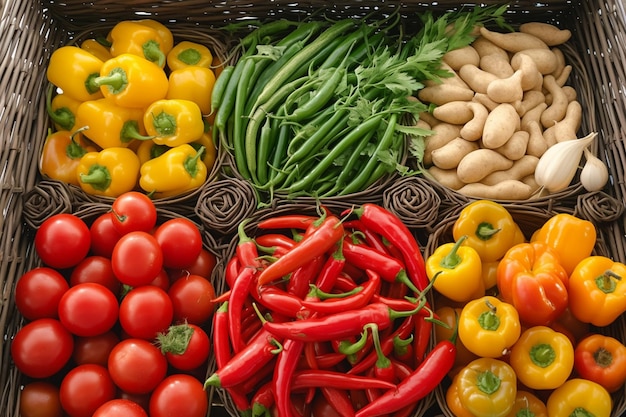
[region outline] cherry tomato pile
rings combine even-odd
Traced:
[[[210,278],[216,262],[216,256],[204,247],[201,232],[195,223],[184,217],[160,219],[153,203],[146,195],[133,191],[121,195],[112,202],[111,209],[97,216],[90,224],[74,214],[56,214],[47,219],[35,233],[34,247],[43,264],[25,272],[16,285],[14,303],[26,322],[12,340],[11,353],[15,366],[26,378],[20,401],[21,417],[41,416],[100,417],[119,415],[155,417],[173,415],[206,416],[209,401],[203,383],[211,350],[208,330],[214,310],[215,290]]]
[[[414,413],[421,400],[428,396],[454,364],[455,348],[451,341],[442,341],[429,351],[430,336],[434,320],[427,295],[430,289],[420,249],[409,229],[391,212],[376,204],[365,204],[340,215],[323,206],[318,213],[275,214],[250,224],[241,223],[225,269],[225,281],[230,289],[216,298],[221,302],[213,317],[213,349],[217,367],[205,382],[205,386],[216,386],[228,394],[240,414],[291,416],[296,406],[299,415],[364,417],[379,415],[408,416]]]

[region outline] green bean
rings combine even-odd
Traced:
[[[287,120],[292,121],[300,121],[311,116],[317,112],[330,101],[345,75],[345,68],[337,68],[335,72],[318,88],[313,96],[306,102],[286,117]]]
[[[227,65],[222,71],[215,81],[211,95],[211,107],[210,114],[213,114],[216,108],[220,107],[222,101],[224,97],[225,91],[230,78],[234,70],[234,65]]]
[[[272,147],[272,135],[271,118],[267,118],[263,126],[262,125],[258,146],[256,169],[256,180],[258,184],[263,184],[267,181],[268,175],[267,174],[268,169],[267,162],[268,156]]]
[[[244,152],[245,128],[247,124],[247,118],[244,118],[243,110],[246,98],[247,89],[249,85],[250,77],[255,68],[256,60],[248,56],[244,61],[239,83],[236,90],[236,96],[233,114],[233,135],[232,140],[236,165],[241,174],[245,178],[255,180],[254,166],[249,164],[249,161]]]
[[[321,175],[334,161],[339,156],[347,149],[369,132],[372,129],[376,129],[382,119],[382,115],[377,114],[364,121],[358,126],[355,128],[330,150],[328,154],[304,177],[289,186],[291,192],[306,190],[315,179]]]
[[[354,46],[358,41],[362,40],[370,33],[375,29],[375,28],[362,24],[357,29],[346,36],[341,41],[319,67],[321,69],[325,69],[337,67],[350,53]]]
[[[291,126],[286,123],[282,123],[279,128],[279,131],[277,140],[276,145],[273,150],[273,155],[271,165],[271,169],[270,173],[269,180],[272,181],[276,175],[277,171],[276,167],[278,167],[286,157],[287,146],[289,142],[289,138],[291,133]]]
[[[254,47],[262,38],[269,36],[273,36],[286,30],[293,26],[298,24],[297,22],[284,19],[277,20],[263,23],[257,28],[241,39],[241,45],[246,48]]]

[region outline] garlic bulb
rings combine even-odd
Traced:
[[[606,184],[609,178],[609,174],[607,166],[587,149],[585,149],[585,155],[586,161],[580,175],[580,182],[586,190],[592,192],[601,190]]]
[[[550,192],[558,192],[568,187],[575,175],[583,154],[584,149],[586,149],[597,135],[596,131],[582,138],[559,142],[547,149],[538,161],[535,171],[535,179],[538,184],[546,189]]]

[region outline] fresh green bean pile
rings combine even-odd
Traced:
[[[414,36],[404,36],[398,16],[373,21],[348,19],[332,22],[317,20],[301,23],[279,20],[261,25],[241,40],[241,55],[236,64],[225,69],[214,87],[212,102],[215,112],[214,132],[233,157],[238,173],[260,190],[272,195],[327,197],[361,192],[382,178],[397,171],[405,175],[411,170],[404,163],[408,151],[419,159],[423,148],[423,137],[430,132],[414,126],[419,114],[429,109],[413,97],[426,80],[435,80],[450,74],[441,68],[441,58],[447,51],[468,45],[473,41],[474,27],[491,20],[501,25],[504,7],[477,8],[470,11],[449,13],[436,18],[429,14],[422,16],[423,27]]]

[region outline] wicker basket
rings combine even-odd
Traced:
[[[624,209],[620,202],[613,198],[608,199],[604,210],[596,210],[600,201],[596,199],[587,199],[581,198],[575,208],[556,211],[543,208],[522,206],[518,204],[503,204],[511,214],[513,218],[520,227],[527,239],[547,221],[553,215],[559,213],[568,213],[592,222],[598,231],[597,242],[593,254],[611,257],[613,252],[609,236],[614,225],[624,214]],[[433,253],[438,246],[444,243],[453,242],[452,231],[453,226],[464,206],[460,206],[439,223],[429,237],[425,252],[425,257]],[[609,326],[593,330],[600,333],[612,336],[622,341],[626,340],[626,317],[623,315]],[[444,415],[448,417],[455,417],[446,404],[446,391],[451,381],[448,377],[444,382],[437,387],[435,394],[437,402]],[[626,385],[612,395],[613,399],[613,409],[612,416],[621,416],[626,409]]]

